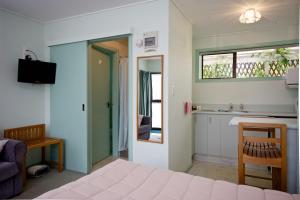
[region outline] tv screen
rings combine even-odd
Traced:
[[[18,82],[32,83],[43,84],[54,84],[55,82],[56,68],[56,64],[54,63],[45,62],[32,60],[20,59],[19,58],[18,69]]]

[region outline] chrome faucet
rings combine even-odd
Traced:
[[[234,106],[233,105],[231,102],[229,105],[229,111],[233,111]]]
[[[244,109],[244,104],[240,104],[239,109],[240,107],[240,111],[243,111]]]

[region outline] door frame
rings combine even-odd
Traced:
[[[109,56],[110,58],[110,82],[111,102],[112,106],[111,113],[112,133],[112,155],[118,157],[119,155],[118,148],[118,144],[119,116],[119,82],[118,78],[119,74],[118,66],[119,60],[118,52],[113,51],[105,48],[97,47],[97,50]],[[114,36],[106,38],[102,38],[98,39],[90,40],[87,42],[88,47],[94,43],[98,42],[115,41],[113,40],[128,38],[128,76],[130,76],[131,64],[131,57],[132,53],[131,52],[132,48],[131,41],[132,43],[132,38],[131,34],[125,34],[127,35]],[[88,120],[89,124],[88,129],[88,151],[87,149],[88,155],[87,154],[88,161],[87,165],[89,172],[91,171],[93,166],[92,153],[92,132],[90,124],[90,114],[88,114]],[[130,89],[131,84],[130,83],[130,79],[128,78],[128,108],[128,117],[129,121],[128,126],[128,130],[129,130],[131,125],[130,121],[132,120],[131,111],[130,91],[133,92]],[[132,137],[129,131],[128,131],[128,159],[132,161]],[[88,87],[88,99],[90,95],[90,90]],[[90,75],[90,71],[88,71],[88,78]],[[89,78],[88,79],[89,85],[90,83]]]

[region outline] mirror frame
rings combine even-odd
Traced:
[[[164,121],[163,118],[164,118],[163,111],[164,105],[163,107],[164,101],[164,94],[163,96],[164,88],[163,78],[164,72],[164,55],[153,55],[149,56],[143,56],[137,57],[137,97],[136,110],[136,131],[137,141],[146,142],[152,143],[163,144],[164,140],[164,134],[163,127],[164,129],[163,122]],[[160,58],[161,62],[161,140],[159,141],[161,142],[148,140],[138,139],[138,128],[139,108],[139,68],[139,62],[141,59],[150,58],[156,58],[154,57]]]

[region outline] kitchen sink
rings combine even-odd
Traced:
[[[238,113],[236,114],[245,113],[249,113],[249,111],[230,111],[230,113]]]
[[[249,113],[249,111],[244,110],[240,111],[228,110],[227,110],[220,109],[216,111],[219,112],[223,112],[236,113]]]
[[[209,109],[203,109],[200,111],[205,112],[225,112],[235,114],[249,113],[249,111],[243,110],[244,111],[229,110],[221,109],[217,110]]]

